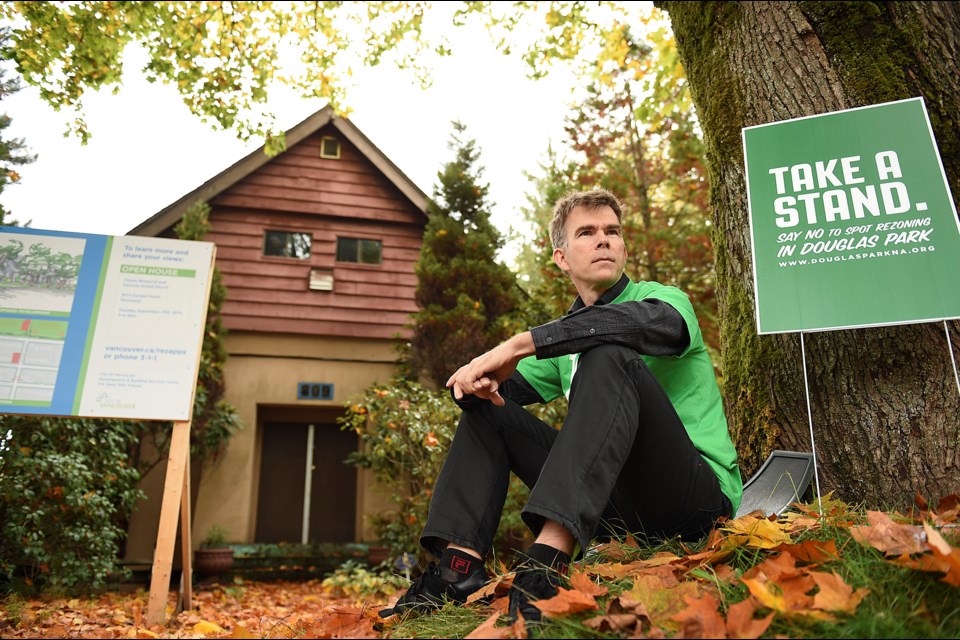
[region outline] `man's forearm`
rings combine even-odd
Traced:
[[[514,358],[518,360],[531,355],[535,355],[536,349],[531,331],[525,331],[514,336],[506,341],[503,346],[509,346]]]
[[[509,379],[521,359],[536,352],[532,336],[528,331],[516,335],[487,352],[475,358],[452,375],[445,385],[452,388],[455,399],[462,399],[465,394],[473,394],[485,399],[489,399],[502,407],[503,401],[497,391],[500,382]]]

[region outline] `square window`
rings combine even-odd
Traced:
[[[321,158],[332,159],[339,159],[340,157],[341,149],[339,140],[333,137],[325,136],[321,138],[320,154]]]
[[[349,262],[365,264],[382,264],[382,241],[378,240],[357,238],[337,237],[336,260],[339,262]]]
[[[339,262],[358,262],[358,238],[349,238],[341,237],[337,238],[336,259]]]
[[[265,234],[263,255],[267,256],[291,258],[305,260],[310,258],[312,241],[311,235],[307,233],[280,231],[268,231]]]

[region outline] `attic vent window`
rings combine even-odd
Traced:
[[[328,136],[324,136],[321,140],[320,153],[321,158],[332,159],[339,159],[341,152],[340,141],[336,138]]]
[[[342,237],[337,237],[336,260],[339,262],[348,262],[366,264],[381,264],[382,260],[382,241],[378,240]]]
[[[264,256],[291,258],[305,260],[310,258],[312,241],[311,235],[307,233],[268,230],[265,234],[264,247]]]

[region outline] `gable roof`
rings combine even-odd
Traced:
[[[331,106],[326,106],[286,132],[286,147],[291,148],[330,123],[365,156],[426,218],[427,196],[349,120],[336,115]],[[224,191],[272,160],[261,146],[237,162],[129,231],[127,235],[156,236],[177,223],[184,215],[188,207],[198,201],[210,201]]]

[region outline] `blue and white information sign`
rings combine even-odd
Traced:
[[[107,236],[3,226],[0,230],[0,413],[169,420],[190,420],[215,250],[212,243],[131,236]]]

